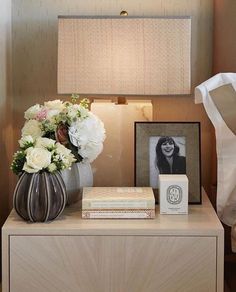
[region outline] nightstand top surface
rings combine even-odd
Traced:
[[[16,213],[13,209],[3,227],[3,232],[4,232],[10,235],[145,235],[150,236],[155,235],[166,235],[181,236],[185,235],[194,236],[217,236],[223,233],[223,228],[205,192],[203,190],[202,205],[189,205],[189,215],[160,215],[159,210],[159,206],[156,207],[156,219],[82,219],[81,217],[80,202],[66,208],[60,217],[52,222],[42,223],[31,223],[23,221]]]

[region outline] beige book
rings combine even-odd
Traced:
[[[155,200],[152,188],[148,187],[85,187],[83,190],[82,206],[82,210],[104,210],[108,209],[112,210],[133,209],[137,210],[142,209],[155,209]]]
[[[132,209],[134,210],[83,210],[82,213],[82,218],[87,219],[150,219],[155,218],[155,209],[137,210]]]

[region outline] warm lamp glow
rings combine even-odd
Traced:
[[[97,159],[92,164],[94,176],[94,186],[133,186],[134,180],[134,121],[152,121],[153,115],[153,111],[152,102],[149,100],[126,100],[126,104],[121,104],[117,105],[109,100],[95,99],[91,106],[91,111],[101,119],[104,123],[107,138],[104,142],[104,149]]]

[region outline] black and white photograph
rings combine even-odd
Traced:
[[[153,189],[156,200],[158,203],[159,183],[159,174],[186,174],[189,184],[189,189],[188,200],[189,204],[201,204],[201,155],[200,122],[171,122],[135,122],[135,176],[135,186],[140,187],[152,187]]]
[[[154,188],[158,188],[159,184],[158,175],[161,174],[186,174],[186,151],[185,149],[186,145],[186,141],[185,137],[157,136],[153,137],[152,135],[149,140],[149,159],[150,177],[150,186]]]

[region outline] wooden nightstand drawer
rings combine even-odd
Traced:
[[[10,292],[40,292],[45,291],[50,292],[81,291],[85,292],[98,291],[120,291],[124,292],[137,291],[185,291],[193,292],[214,291],[216,284],[216,237],[208,237],[135,236],[10,236]]]

